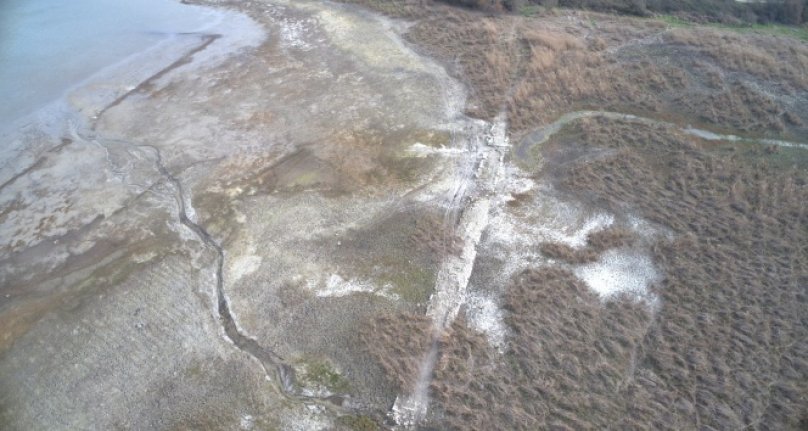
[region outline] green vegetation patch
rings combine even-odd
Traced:
[[[533,5],[526,5],[519,10],[519,14],[526,17],[532,17],[541,14],[544,10],[543,6]]]
[[[322,387],[333,393],[345,393],[349,391],[350,385],[348,381],[325,360],[317,359],[302,359],[303,371],[300,377],[300,383],[309,383],[309,384]]]
[[[380,277],[380,281],[390,283],[393,287],[393,292],[400,296],[403,301],[416,304],[427,302],[434,289],[436,274],[434,270],[421,267],[412,267],[405,270],[392,272]]]
[[[337,419],[337,424],[342,428],[354,431],[376,431],[381,429],[377,423],[374,420],[367,416],[359,416],[350,415],[346,416],[342,416]]]
[[[733,31],[741,33],[753,33],[794,38],[799,40],[808,41],[808,25],[795,26],[791,26],[779,24],[740,24],[706,23],[702,24],[693,22],[673,15],[661,15],[655,18],[673,27],[682,28],[690,28],[700,26]]]
[[[445,253],[432,247],[433,238],[425,238],[422,232],[427,231],[437,238],[442,238],[442,216],[438,209],[423,207],[412,207],[395,211],[368,225],[348,233],[343,238],[339,253],[335,254],[343,271],[351,268],[350,277],[372,281],[378,287],[390,286],[390,290],[401,298],[402,302],[415,306],[425,303],[433,291],[436,277],[437,264]]]
[[[751,142],[720,142],[711,148],[715,154],[725,156],[736,156],[753,163],[765,163],[774,168],[783,169],[795,169],[798,171],[808,171],[808,150],[801,148],[771,145]]]

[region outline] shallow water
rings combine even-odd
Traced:
[[[106,67],[153,46],[179,33],[198,32],[216,23],[221,17],[213,9],[185,5],[173,0],[76,0],[68,2],[59,0],[0,0],[0,100],[0,128],[5,127],[59,98],[69,89]]]

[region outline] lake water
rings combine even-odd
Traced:
[[[0,0],[0,105],[0,127],[7,126],[59,98],[68,90],[104,68],[122,61],[180,33],[202,31],[221,22],[223,14],[210,8],[185,5],[173,0]]]

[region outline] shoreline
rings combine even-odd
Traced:
[[[257,46],[265,40],[268,35],[262,25],[240,10],[204,5],[192,5],[209,10],[213,18],[194,32],[174,33],[159,41],[100,69],[83,79],[71,85],[55,98],[31,112],[8,123],[0,123],[0,153],[4,162],[0,168],[0,183],[6,184],[33,168],[45,155],[61,145],[63,139],[73,139],[79,130],[94,130],[101,115],[122,100],[159,81],[172,73],[189,68],[196,70],[214,67],[240,51]],[[52,145],[43,145],[42,136],[50,139]],[[200,36],[207,41],[200,47],[197,41]]]
[[[190,32],[163,33],[165,37],[100,68],[70,85],[49,101],[37,107],[32,111],[6,123],[0,123],[0,137],[6,141],[12,141],[29,131],[34,130],[53,136],[66,133],[65,123],[72,122],[83,125],[93,117],[92,112],[103,108],[122,96],[139,87],[146,81],[153,81],[172,71],[184,66],[197,67],[212,67],[241,50],[259,45],[267,36],[265,29],[245,13],[235,8],[198,4],[180,3],[184,6],[203,8],[213,17],[208,22]],[[194,39],[198,37],[215,34],[217,38],[204,46],[208,52],[190,61],[174,65],[178,60],[198,53]],[[218,47],[211,46],[215,40],[219,40]],[[8,147],[0,148],[0,152],[9,151]],[[173,65],[172,70],[164,70]],[[164,0],[171,3],[175,0]]]

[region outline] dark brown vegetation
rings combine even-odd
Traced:
[[[587,248],[579,249],[574,248],[566,244],[560,243],[543,243],[540,248],[542,254],[550,259],[556,260],[571,264],[582,264],[596,261],[598,257],[598,254]]]
[[[417,248],[426,247],[435,255],[441,259],[449,254],[459,254],[462,247],[462,241],[455,233],[448,229],[446,221],[434,214],[429,214],[416,221],[416,225],[415,232],[411,235],[410,240],[411,245]]]
[[[635,367],[651,317],[646,305],[628,300],[620,300],[603,305],[597,295],[567,271],[558,269],[526,270],[514,280],[503,301],[508,314],[506,322],[513,331],[504,357],[491,348],[484,337],[468,329],[459,320],[447,341],[436,370],[432,392],[443,408],[446,428],[461,430],[494,429],[530,430],[547,429],[571,430],[594,429],[630,429],[635,422],[658,429],[665,428],[664,409],[654,409],[661,404],[669,404],[674,399],[668,394],[650,393],[641,386],[647,376]],[[685,429],[686,423],[671,422],[667,425]]]
[[[808,0],[774,0],[755,2],[739,2],[735,0],[391,0],[343,0],[369,6],[381,11],[399,16],[424,16],[432,3],[439,2],[457,6],[491,12],[533,13],[536,6],[548,9],[558,7],[614,13],[637,16],[647,16],[657,14],[670,14],[695,22],[717,22],[731,24],[780,23],[794,25],[808,22]]]
[[[501,300],[511,332],[503,355],[459,319],[444,339],[432,386],[434,426],[443,429],[677,429],[805,430],[808,384],[808,171],[788,168],[805,162],[762,149],[756,152],[726,151],[727,145],[700,141],[670,128],[637,122],[591,119],[569,126],[543,147],[546,168],[559,192],[618,215],[635,214],[673,233],[652,246],[653,259],[663,277],[652,289],[658,300],[652,305],[625,296],[601,300],[570,272],[558,267],[527,269],[512,280]],[[459,9],[438,8],[432,17],[409,10],[417,20],[409,36],[412,41],[452,66],[471,88],[469,113],[488,119],[505,109],[514,134],[520,134],[572,110],[589,108],[638,113],[675,122],[705,124],[720,130],[805,137],[808,47],[792,39],[730,33],[707,29],[670,30],[651,21],[595,15],[546,16],[533,20],[510,16],[485,16]],[[384,337],[364,339],[398,385],[406,387],[418,371],[413,364],[425,350],[425,322],[400,318],[368,324]],[[589,262],[607,249],[631,245],[631,236],[617,230],[592,235],[581,251],[550,243],[541,248],[546,255],[571,263]],[[562,158],[567,146],[587,157]]]
[[[654,116],[726,131],[801,136],[808,132],[808,106],[798,103],[793,96],[807,93],[808,46],[796,39],[721,31],[708,28],[671,29],[659,21],[596,14],[582,15],[574,12],[561,16],[551,13],[529,18],[511,15],[485,16],[461,8],[425,7],[408,1],[384,2],[354,0],[392,14],[417,20],[407,37],[418,46],[442,60],[469,86],[470,96],[466,111],[474,117],[490,119],[503,111],[507,113],[511,134],[519,135],[554,120],[566,112],[584,109],[610,110]]]
[[[761,429],[796,429],[808,390],[808,330],[805,326],[808,278],[808,190],[805,171],[777,171],[756,160],[716,157],[686,139],[662,129],[638,129],[635,125],[592,121],[583,123],[581,139],[590,149],[608,147],[619,152],[612,158],[573,167],[560,181],[562,188],[588,199],[594,199],[615,210],[628,205],[648,219],[674,230],[677,240],[658,244],[653,254],[667,276],[658,289],[661,307],[647,339],[647,353],[640,363],[678,393],[692,392],[694,413],[701,423],[718,429],[737,428],[750,423]]]
[[[618,227],[612,227],[589,234],[587,238],[587,247],[597,253],[601,253],[610,249],[628,246],[632,244],[636,236],[630,231],[624,228]]]
[[[628,246],[633,243],[635,235],[626,229],[622,228],[615,227],[609,228],[590,234],[587,239],[587,246],[582,248],[574,248],[568,245],[561,243],[543,243],[540,248],[542,252],[546,257],[564,262],[570,264],[581,264],[593,262],[597,260],[601,253],[610,249]]]
[[[608,148],[613,156],[587,160],[566,167],[556,185],[579,198],[617,212],[630,210],[675,232],[675,240],[657,243],[652,252],[665,277],[655,290],[659,298],[658,310],[629,298],[616,298],[604,303],[570,272],[560,269],[527,270],[512,282],[503,299],[511,335],[504,357],[491,348],[485,339],[459,321],[445,338],[432,389],[441,410],[438,421],[450,429],[664,429],[799,429],[808,390],[808,291],[808,223],[806,173],[802,171],[776,171],[755,159],[718,156],[702,145],[667,129],[603,120],[587,120],[566,136],[591,152]],[[424,352],[424,344],[407,340],[423,338],[425,323],[409,317],[374,325],[381,338],[368,339],[380,361],[398,361],[385,366],[404,386],[416,371],[414,352]],[[601,250],[626,243],[629,237],[618,230],[590,236],[588,248]]]
[[[804,0],[774,0],[755,2],[739,2],[735,0],[440,0],[447,3],[490,11],[499,11],[508,10],[519,13],[533,4],[548,7],[561,7],[592,10],[642,16],[658,13],[674,14],[697,21],[711,21],[729,23],[764,23],[777,22],[795,25],[808,21],[808,3]]]
[[[617,212],[628,208],[675,232],[676,240],[659,242],[653,249],[654,259],[667,277],[654,289],[660,300],[656,310],[629,298],[617,298],[604,303],[571,273],[561,269],[526,270],[511,283],[503,300],[512,334],[504,357],[493,350],[483,338],[458,322],[444,346],[432,389],[444,412],[445,425],[452,429],[743,429],[799,429],[808,390],[808,291],[808,208],[806,172],[777,172],[753,160],[720,158],[666,129],[638,128],[636,124],[601,121],[583,122],[577,138],[592,151],[606,146],[616,151],[614,157],[572,165],[557,182],[562,189]],[[623,243],[626,237],[616,231],[590,237],[590,247],[601,248]]]
[[[369,321],[364,325],[360,334],[360,338],[370,354],[379,362],[392,383],[403,392],[411,390],[418,375],[419,367],[429,349],[432,340],[431,333],[432,322],[430,318],[423,315],[408,313],[400,313],[393,315],[386,315]]]

